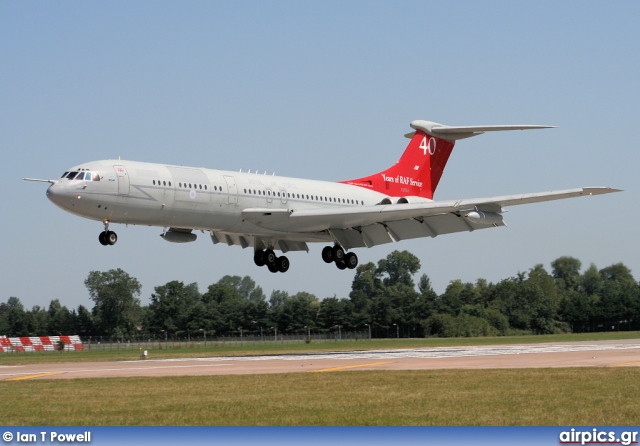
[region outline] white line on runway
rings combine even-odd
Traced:
[[[506,346],[492,346],[410,349],[360,351],[280,355],[271,355],[228,357],[184,358],[153,360],[146,360],[157,362],[173,362],[196,361],[210,362],[225,361],[255,361],[274,360],[297,361],[301,360],[342,359],[398,359],[407,358],[430,359],[459,357],[549,353],[640,349],[640,344],[590,344],[588,345],[528,345]]]

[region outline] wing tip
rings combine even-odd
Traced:
[[[598,195],[611,193],[622,192],[625,190],[615,188],[607,187],[585,187],[583,188],[582,188],[584,193],[588,195]]]

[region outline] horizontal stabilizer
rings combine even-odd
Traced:
[[[462,139],[482,134],[486,132],[499,131],[524,130],[555,128],[555,126],[541,125],[495,125],[473,126],[450,126],[428,121],[420,120],[416,120],[410,123],[412,128],[422,131],[433,136],[448,140],[453,140]],[[404,136],[410,138],[416,133],[409,133]]]

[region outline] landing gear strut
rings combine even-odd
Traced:
[[[330,263],[334,262],[339,269],[343,270],[347,268],[352,269],[356,268],[358,264],[358,259],[356,254],[352,252],[346,253],[341,246],[336,244],[333,247],[329,246],[324,247],[322,251],[322,258],[326,263]]]
[[[116,233],[108,230],[109,222],[105,220],[104,224],[105,230],[99,234],[99,242],[104,246],[113,245],[117,242],[118,238]]]
[[[282,256],[278,257],[272,249],[268,249],[266,250],[256,250],[254,253],[254,262],[257,266],[261,267],[266,265],[272,273],[280,272],[284,273],[288,271],[290,264],[288,259],[286,256]]]

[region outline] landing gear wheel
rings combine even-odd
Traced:
[[[277,273],[279,271],[277,266],[274,264],[268,263],[267,266],[270,272],[275,273]]]
[[[277,257],[273,250],[269,249],[264,252],[264,259],[266,264],[269,265],[275,265],[277,258]]]
[[[118,238],[116,233],[112,231],[107,231],[105,236],[104,238],[106,242],[110,245],[113,245],[117,242]]]
[[[348,269],[355,269],[358,264],[358,258],[356,254],[352,252],[350,252],[346,254],[344,261]]]
[[[254,262],[257,266],[261,267],[265,265],[266,263],[265,257],[265,252],[262,250],[256,250],[254,254]]]
[[[322,253],[322,259],[327,263],[332,263],[333,261],[332,247],[331,246],[327,246],[323,248]]]
[[[286,256],[282,256],[277,258],[276,264],[278,271],[284,273],[288,271],[290,264],[288,259]]]
[[[106,239],[106,232],[101,232],[99,235],[99,241],[101,245],[106,246],[109,244],[107,240]]]
[[[342,260],[336,261],[336,265],[338,269],[343,270],[347,268],[347,264],[346,264],[344,259]]]
[[[332,249],[332,255],[335,262],[338,262],[343,260],[345,255],[344,249],[340,246],[339,245],[335,245]]]

